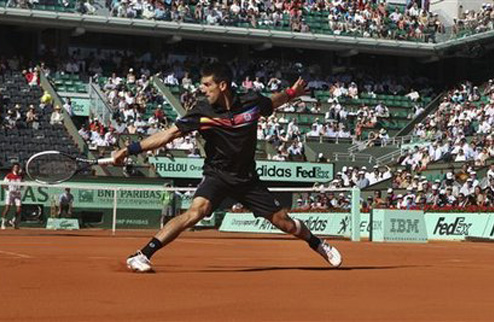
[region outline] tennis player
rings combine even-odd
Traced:
[[[138,154],[144,151],[154,150],[165,145],[169,142],[192,131],[198,130],[205,140],[206,158],[203,169],[203,178],[196,190],[190,207],[185,213],[172,219],[141,249],[127,259],[129,269],[139,272],[152,271],[150,259],[156,251],[172,242],[184,230],[193,226],[203,218],[211,214],[227,196],[235,199],[253,212],[256,217],[264,217],[281,230],[307,242],[310,247],[333,266],[338,267],[342,262],[342,257],[336,248],[312,234],[302,221],[291,218],[258,177],[254,160],[257,137],[257,125],[259,117],[271,115],[275,109],[306,92],[306,83],[300,77],[292,87],[269,98],[255,92],[239,95],[231,89],[232,73],[228,66],[220,63],[214,63],[201,70],[201,90],[205,97],[199,99],[195,107],[190,110],[171,127],[165,131],[157,133],[139,142],[133,142],[127,148],[119,150],[115,156],[115,163],[121,163],[126,156]]]
[[[1,224],[1,229],[5,229],[5,218],[9,211],[11,206],[14,205],[16,206],[16,214],[9,222],[15,229],[19,228],[21,212],[21,204],[22,194],[21,187],[16,185],[8,184],[12,182],[21,182],[23,179],[22,171],[19,163],[13,163],[11,170],[4,179],[4,181],[8,185],[2,187],[7,188],[5,199],[5,207],[2,213]]]

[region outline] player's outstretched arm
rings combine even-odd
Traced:
[[[291,100],[295,98],[303,95],[307,93],[306,88],[307,84],[300,76],[297,81],[292,85],[292,87],[282,92],[274,94],[271,97],[272,104],[274,109],[276,109],[281,106],[285,104]]]
[[[173,125],[170,128],[164,131],[156,133],[139,142],[141,152],[152,150],[162,147],[168,143],[181,136],[182,132],[178,128],[177,126]],[[123,162],[124,158],[130,155],[128,147],[119,150],[115,155],[114,159],[114,163],[117,164]]]

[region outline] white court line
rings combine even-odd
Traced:
[[[21,258],[32,258],[34,257],[24,254],[11,252],[5,251],[1,251],[0,249],[0,254],[2,254],[14,256]]]

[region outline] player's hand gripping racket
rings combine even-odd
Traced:
[[[74,157],[68,154],[57,151],[44,151],[32,155],[27,162],[26,167],[26,172],[31,179],[41,183],[54,184],[64,182],[69,180],[77,174],[95,165],[106,165],[113,164],[114,160],[113,158],[94,159],[89,159]]]

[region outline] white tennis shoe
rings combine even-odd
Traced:
[[[149,259],[140,251],[139,250],[136,254],[128,258],[126,262],[127,262],[127,267],[131,270],[135,272],[148,272],[152,271],[151,263]]]
[[[2,218],[1,221],[1,229],[4,230],[6,229],[5,222],[5,218]]]
[[[15,218],[12,219],[8,221],[9,225],[10,225],[15,229],[19,229],[18,225],[17,224],[17,220],[16,222]]]
[[[333,246],[329,245],[325,240],[321,240],[321,242],[317,249],[317,252],[328,262],[333,266],[335,267],[339,267],[342,263],[342,257],[338,250]]]

